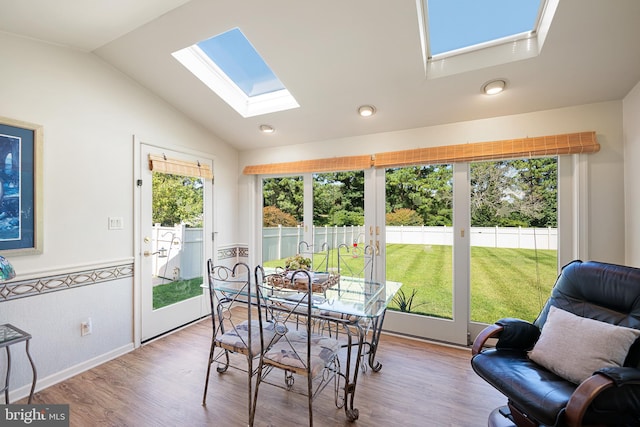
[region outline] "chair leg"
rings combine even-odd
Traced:
[[[248,362],[247,360],[248,366],[247,364],[248,372],[247,371],[248,379],[248,387],[247,396],[248,400],[247,405],[249,424],[251,427],[252,423],[251,418],[252,412],[252,397],[253,399],[252,392],[252,387],[253,365],[253,360],[251,355],[247,356]],[[257,384],[256,387],[257,389]]]
[[[312,406],[313,396],[313,380],[311,375],[307,375],[308,391],[308,399],[309,421],[309,427],[313,427],[313,410]]]
[[[225,359],[225,363],[223,366],[219,366],[215,369],[218,373],[222,373],[226,372],[230,364],[229,353],[229,351],[225,349],[224,351]]]
[[[262,367],[263,367],[262,363],[259,363],[258,368],[256,375],[256,381],[254,393],[253,400],[252,404],[250,406],[249,427],[253,426],[255,418],[255,414],[257,406],[259,387],[262,377]]]
[[[213,342],[212,342],[209,356],[208,363],[207,371],[206,375],[204,391],[202,403],[203,406],[206,406],[206,398],[207,394],[210,375],[211,367],[213,359],[214,351],[215,347]]]

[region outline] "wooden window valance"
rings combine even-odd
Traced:
[[[169,174],[208,179],[213,179],[213,174],[209,165],[196,162],[191,162],[168,158],[163,155],[157,155],[149,154],[149,169],[152,171]]]
[[[597,142],[595,132],[578,133],[497,141],[454,145],[381,153],[375,155],[375,167],[396,167],[421,164],[445,164],[450,163],[537,157],[585,153],[593,153],[599,151],[600,146]]]
[[[270,174],[281,174],[342,171],[368,169],[373,165],[371,155],[363,155],[361,156],[353,156],[299,161],[248,166],[244,167],[243,174],[247,175]]]
[[[586,132],[507,140],[432,147],[381,153],[377,153],[373,156],[356,156],[258,165],[245,167],[243,173],[247,175],[256,174],[284,174],[314,172],[322,172],[365,169],[371,167],[383,168],[425,164],[439,164],[550,156],[597,152],[601,149],[596,137],[596,132]]]

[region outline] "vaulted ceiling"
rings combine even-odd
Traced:
[[[426,77],[422,57],[416,2],[411,0],[328,0],[321,2],[282,0],[55,0],[0,0],[0,31],[67,46],[97,55],[239,150],[288,145],[427,126],[621,99],[640,81],[640,0],[561,0],[540,56],[437,78]],[[300,104],[300,108],[244,119],[174,59],[170,53],[235,27],[239,27]],[[481,85],[495,77],[507,80],[507,90],[500,95],[489,97],[481,94]],[[378,113],[366,119],[355,114],[361,104],[375,104]],[[276,132],[268,135],[259,132],[259,125],[266,123],[276,127]]]

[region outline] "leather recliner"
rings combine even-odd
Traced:
[[[494,411],[489,419],[489,426],[640,426],[640,338],[632,340],[622,366],[610,366],[594,370],[593,374],[579,383],[572,382],[533,361],[529,353],[539,340],[552,306],[577,316],[631,329],[640,329],[640,269],[636,268],[593,261],[587,262],[576,260],[564,266],[543,309],[533,323],[511,318],[501,319],[481,332],[473,343],[471,365],[477,374],[507,397],[507,405]],[[491,337],[497,339],[493,348],[486,344]]]

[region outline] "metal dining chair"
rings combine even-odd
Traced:
[[[206,406],[206,400],[212,364],[217,364],[216,371],[220,374],[225,373],[230,367],[247,372],[247,413],[251,418],[253,391],[253,377],[257,372],[255,363],[258,359],[262,348],[261,337],[271,343],[276,334],[270,322],[260,322],[257,317],[258,312],[253,304],[251,281],[252,274],[249,266],[243,263],[236,263],[232,269],[224,266],[214,266],[210,259],[207,264],[209,291],[213,330],[202,404]],[[240,355],[246,362],[239,360],[234,364],[234,355]]]
[[[311,278],[308,272],[301,270],[293,272],[289,280],[294,281],[299,280],[306,281],[309,285],[306,290],[280,288],[273,283],[280,283],[281,278],[275,281],[264,275],[264,270],[257,266],[256,271],[256,281],[257,304],[260,312],[259,321],[263,338],[256,378],[255,393],[250,423],[254,420],[258,404],[258,396],[261,385],[265,383],[290,391],[307,395],[309,427],[313,425],[313,400],[325,387],[333,382],[336,395],[336,406],[340,407],[341,403],[337,399],[340,370],[340,361],[338,355],[341,345],[335,336],[329,336],[316,329],[322,322],[318,319],[319,314],[314,308],[314,298],[322,298],[311,291]],[[273,371],[284,371],[284,383],[271,378]],[[295,379],[304,379],[304,384],[300,387],[296,387]],[[275,336],[270,336],[268,327],[274,326]]]

